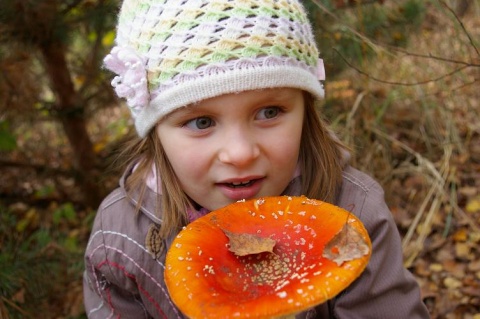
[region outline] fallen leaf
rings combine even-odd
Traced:
[[[480,260],[477,260],[473,261],[467,264],[469,265],[467,266],[469,270],[474,272],[479,271],[480,271]]]
[[[444,268],[441,264],[437,263],[432,263],[429,267],[430,270],[434,272],[439,272],[443,270],[444,270]]]
[[[273,252],[273,249],[276,243],[276,241],[272,239],[267,237],[267,238],[252,234],[244,233],[233,233],[226,230],[222,230],[229,239],[229,250],[234,253],[238,256],[243,256],[262,253],[265,252]]]
[[[450,289],[457,289],[461,287],[462,285],[461,281],[452,277],[446,277],[443,282],[446,287]]]
[[[454,241],[459,242],[465,242],[468,238],[468,232],[466,228],[461,228],[454,233],[452,237]]]
[[[471,246],[466,243],[461,243],[461,242],[455,244],[455,251],[456,255],[458,258],[474,260],[472,259],[475,257],[471,252]]]
[[[361,258],[369,253],[369,247],[358,231],[347,223],[326,245],[322,255],[326,258],[333,261],[340,266],[343,262]]]
[[[478,196],[476,197],[471,199],[466,205],[465,210],[469,213],[474,213],[480,211],[480,196]]]

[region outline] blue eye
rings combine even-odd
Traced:
[[[279,107],[267,107],[260,110],[257,115],[257,118],[262,119],[271,119],[277,117],[280,111]]]
[[[208,117],[199,117],[188,121],[185,125],[185,126],[191,129],[198,130],[203,130],[208,128],[214,125],[214,123],[212,119]]]

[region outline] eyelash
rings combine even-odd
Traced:
[[[201,116],[201,117],[194,118],[185,122],[182,126],[185,127],[196,130],[203,130],[215,125],[215,122],[209,117],[205,116]],[[209,124],[210,124],[207,128],[201,129],[203,128],[193,128],[188,125],[191,124],[198,124],[198,121],[204,119],[206,119],[210,121]]]
[[[277,112],[273,117],[269,118],[265,118],[264,120],[267,120],[272,119],[278,117],[279,114],[283,112],[283,111],[280,107],[276,106],[269,106],[261,109],[257,112],[257,115],[261,113],[262,111],[275,110]]]
[[[182,124],[182,127],[186,127],[195,130],[204,130],[209,128],[213,126],[215,126],[215,122],[211,117],[207,116],[201,116],[194,118],[187,121]],[[275,110],[277,113],[272,117],[266,117],[258,120],[260,120],[265,121],[277,118],[280,114],[284,112],[284,111],[281,107],[277,106],[269,106],[261,108],[257,113],[256,112],[255,119],[257,119],[260,113],[271,110]],[[199,128],[197,127],[193,128],[188,125],[193,124],[193,125],[198,124],[198,121],[202,119],[206,119],[210,121],[208,127],[204,128]]]

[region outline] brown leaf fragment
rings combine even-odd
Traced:
[[[325,246],[322,256],[335,262],[339,266],[343,264],[344,262],[360,258],[369,253],[369,247],[363,238],[355,228],[354,228],[347,223],[344,226]]]
[[[163,246],[163,242],[160,235],[160,227],[153,223],[150,226],[146,236],[145,243],[146,248],[147,250],[154,259],[158,259],[161,255],[164,247]]]
[[[229,239],[229,250],[238,256],[243,256],[262,253],[263,252],[273,252],[273,249],[276,243],[276,241],[272,239],[267,237],[267,238],[252,234],[244,233],[233,233],[226,230],[223,230],[225,234]]]

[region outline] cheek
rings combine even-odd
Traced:
[[[174,171],[178,178],[182,179],[189,178],[195,178],[198,173],[201,172],[204,165],[205,160],[201,150],[198,149],[198,146],[181,143],[175,143],[173,140],[172,143],[167,143],[163,146],[167,157]]]
[[[275,152],[276,156],[282,161],[282,157],[284,162],[297,161],[301,142],[302,126],[295,123],[283,129],[275,134],[274,140],[269,142],[270,147],[271,151]]]
[[[197,141],[181,138],[173,138],[173,133],[169,139],[163,142],[165,153],[182,188],[186,189],[192,187],[198,187],[197,183],[201,183],[204,178],[209,171],[209,167],[211,160],[209,156],[210,152],[207,148],[208,146]]]

